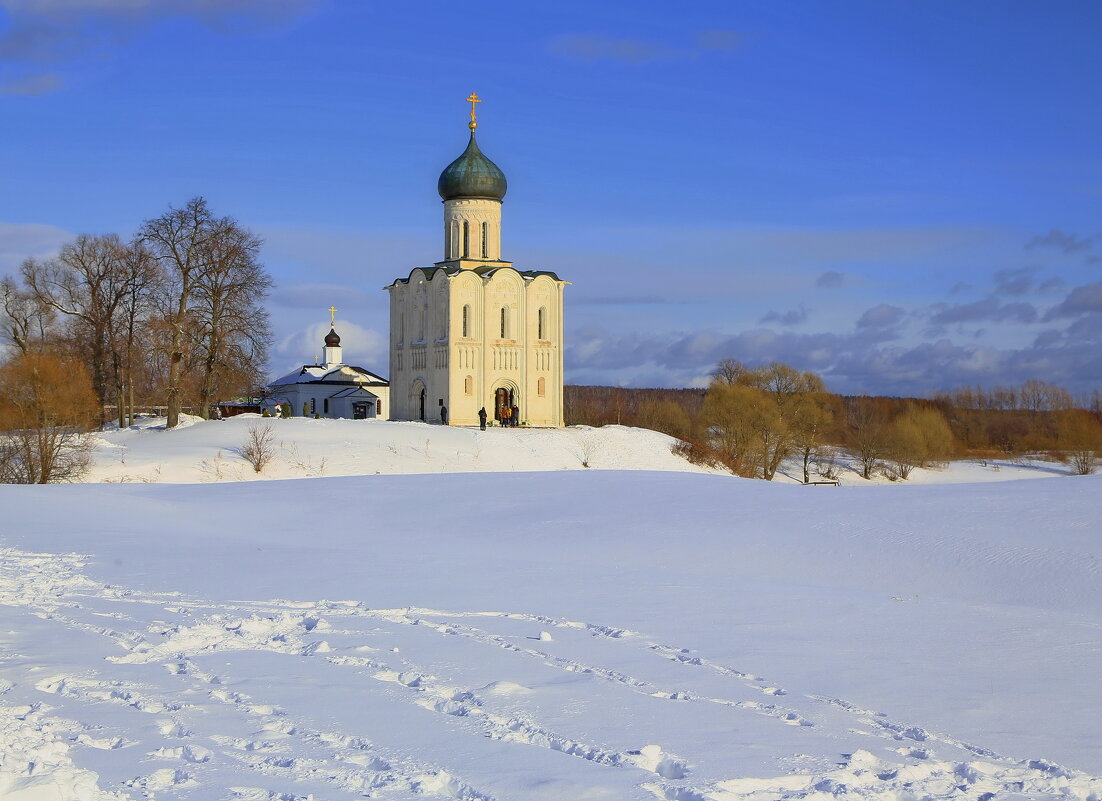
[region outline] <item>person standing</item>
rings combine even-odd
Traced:
[[[480,423],[480,428],[483,432],[486,430],[487,416],[487,412],[484,406],[479,410],[478,415]]]
[[[514,404],[511,408],[511,424],[513,427],[517,427],[519,423],[519,408]]]
[[[501,411],[501,421],[502,427],[509,427],[510,421],[511,410],[509,406],[504,406]]]
[[[448,425],[448,410],[446,406],[441,402],[440,409],[440,413],[441,423],[444,425]]]

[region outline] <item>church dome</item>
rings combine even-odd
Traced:
[[[457,198],[483,198],[501,201],[507,192],[507,183],[503,171],[482,153],[478,147],[473,130],[467,148],[461,155],[444,169],[438,180],[438,191],[442,199],[446,201]]]
[[[339,347],[341,339],[335,331],[335,329],[331,329],[331,331],[325,336],[324,341],[326,347]]]

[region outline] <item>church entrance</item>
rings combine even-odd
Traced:
[[[360,402],[353,404],[353,419],[367,419],[368,415],[367,403]]]
[[[416,379],[412,381],[409,389],[407,411],[408,416],[403,419],[426,421],[426,400],[427,388],[421,379]]]
[[[503,413],[506,408],[510,408],[516,404],[516,394],[514,390],[502,387],[495,390],[494,411],[494,418],[500,422],[504,419]]]

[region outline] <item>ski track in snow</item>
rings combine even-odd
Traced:
[[[602,768],[636,771],[639,790],[667,801],[753,801],[832,798],[893,799],[947,798],[983,801],[1006,796],[1049,796],[1090,801],[1102,799],[1102,779],[1039,759],[1021,760],[834,698],[774,686],[764,678],[621,627],[518,612],[437,610],[424,608],[372,609],[357,602],[238,601],[218,604],[171,593],[138,592],[96,582],[83,574],[84,558],[77,554],[41,554],[5,548],[0,549],[0,604],[20,608],[50,622],[111,640],[119,648],[98,673],[36,675],[32,685],[43,701],[30,705],[13,705],[4,698],[14,685],[0,680],[0,797],[51,779],[70,796],[105,801],[145,797],[189,797],[215,763],[233,761],[255,774],[255,786],[231,786],[230,797],[244,801],[293,801],[315,797],[295,791],[297,783],[323,784],[350,797],[439,797],[495,801],[497,796],[468,782],[447,765],[433,764],[391,745],[344,732],[323,730],[266,700],[233,690],[199,661],[219,652],[261,652],[321,660],[334,671],[354,671],[361,687],[431,711],[453,731],[546,750]],[[828,715],[841,715],[853,736],[888,743],[900,761],[887,762],[861,747],[841,756],[832,769],[764,778],[739,777],[696,782],[699,767],[691,754],[672,754],[656,743],[630,749],[592,741],[540,722],[537,714],[510,703],[530,690],[504,681],[470,689],[432,672],[442,668],[368,646],[334,649],[323,637],[356,640],[405,627],[498,650],[564,673],[585,674],[603,683],[608,693],[631,693],[672,703],[719,705],[734,715],[761,715],[783,725],[815,730]],[[68,754],[73,747],[116,749],[135,744],[96,722],[79,722],[51,714],[50,698],[75,702],[90,713],[101,703],[152,718],[164,744],[146,755],[149,770],[113,789],[100,789],[95,774],[80,768]],[[685,686],[665,683],[551,652],[546,637],[498,633],[490,629],[505,621],[531,624],[531,631],[589,636],[618,649],[634,649],[632,664],[646,654],[685,668]],[[200,706],[228,710],[250,737],[214,731]],[[112,671],[130,665],[164,665],[163,684],[136,682]],[[720,679],[730,698],[686,689],[701,672]],[[740,698],[749,691],[763,700]],[[953,755],[938,758],[942,747]]]

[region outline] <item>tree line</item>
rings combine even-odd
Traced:
[[[129,240],[114,233],[77,236],[50,259],[27,258],[16,275],[0,279],[0,339],[10,354],[0,368],[0,431],[4,431],[0,459],[20,479],[44,483],[52,474],[64,478],[70,468],[49,466],[69,452],[79,461],[73,438],[90,426],[115,418],[120,426],[131,425],[138,410],[165,406],[168,428],[176,426],[185,408],[206,419],[216,400],[259,393],[273,336],[264,302],[274,283],[259,259],[262,240],[231,217],[215,215],[204,198],[198,196],[143,223]],[[61,440],[46,442],[29,434],[34,430]]]
[[[1039,454],[1069,463],[1076,474],[1093,472],[1102,456],[1102,392],[1077,403],[1065,388],[1037,380],[1013,387],[967,388],[938,393],[929,399],[838,395],[828,392],[820,376],[777,363],[753,368],[730,358],[716,365],[707,389],[683,390],[566,386],[564,395],[567,423],[592,425],[621,424],[656,429],[679,439],[677,450],[692,461],[725,467],[738,475],[771,480],[784,465],[795,466],[802,481],[838,479],[838,451],[848,452],[860,475],[867,479],[880,471],[895,479],[906,479],[914,468],[939,465],[953,458],[1015,458]]]

